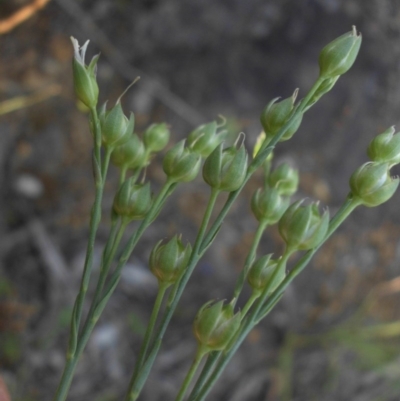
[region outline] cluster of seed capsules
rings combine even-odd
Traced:
[[[111,156],[111,162],[121,170],[121,184],[113,203],[113,212],[126,221],[144,219],[149,211],[153,201],[149,183],[137,183],[137,174],[149,164],[154,154],[164,149],[171,135],[166,124],[153,124],[143,134],[141,139],[134,131],[135,120],[132,112],[129,118],[125,116],[119,99],[113,108],[107,110],[105,104],[100,110],[98,116],[101,132],[101,145]],[[224,148],[227,131],[214,121],[200,126],[191,132],[186,139],[179,142],[167,151],[163,160],[163,169],[170,183],[189,182],[197,177],[204,159],[202,171],[205,182],[215,191],[232,192],[242,188],[248,169],[248,154],[240,137],[233,146]],[[297,190],[299,178],[298,171],[285,164],[266,174],[264,186],[256,191],[251,200],[251,210],[258,221],[265,226],[277,223],[288,252],[305,251],[315,248],[325,239],[329,225],[329,210],[320,213],[317,203],[305,204],[303,199],[290,204],[290,198]],[[296,115],[298,90],[290,97],[280,101],[273,99],[261,113],[261,122],[264,132],[254,154],[263,149],[284,128],[280,141],[289,140],[299,128],[304,112],[333,87],[339,77],[349,69],[357,56],[362,38],[354,30],[329,43],[321,52],[319,60],[321,83],[302,112]],[[400,135],[392,127],[372,140],[367,153],[371,160],[356,170],[350,178],[350,196],[360,204],[370,207],[380,205],[393,195],[399,184],[399,178],[390,178],[390,168],[400,162]],[[199,343],[211,350],[223,349],[237,330],[241,322],[240,312],[235,313],[231,303],[226,305],[221,301],[204,305],[197,314],[194,325],[194,333]],[[186,268],[192,252],[191,244],[184,245],[180,237],[175,236],[168,242],[159,241],[151,252],[149,266],[161,285],[172,285],[178,282]],[[96,108],[99,92],[96,79],[97,55],[87,67],[84,61],[87,43],[81,49],[74,38],[75,56],[73,67],[76,93],[81,102],[91,109]],[[247,275],[247,281],[255,293],[261,293],[267,284],[272,292],[285,278],[285,266],[276,274],[280,262],[269,255],[264,255],[257,259],[250,268]],[[126,180],[125,173],[130,170],[134,173]],[[264,166],[271,162],[267,159]]]

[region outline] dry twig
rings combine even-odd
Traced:
[[[33,0],[33,2],[23,7],[7,18],[0,21],[0,35],[6,33],[10,31],[31,17],[46,5],[50,0]]]

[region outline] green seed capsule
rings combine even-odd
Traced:
[[[309,250],[319,245],[326,235],[329,223],[329,212],[325,211],[322,216],[320,214],[318,210],[318,206],[315,204],[305,206],[301,206],[304,200],[300,200],[291,205],[284,214],[279,222],[279,231],[287,246],[291,250]]]
[[[299,182],[299,175],[298,170],[292,168],[286,163],[282,163],[284,164],[279,165],[276,169],[271,172],[268,178],[268,183],[271,188],[276,188],[279,194],[283,196],[291,196],[297,191]]]
[[[267,187],[263,189],[259,188],[254,194],[251,201],[251,207],[252,211],[256,218],[259,222],[264,221],[271,225],[279,221],[283,214],[289,206],[289,199],[284,197],[280,196],[279,191],[275,188]]]
[[[114,199],[113,208],[114,213],[124,218],[131,220],[140,220],[144,218],[151,207],[152,201],[150,187],[150,183],[142,184],[135,184],[134,178],[132,176],[122,184]]]
[[[299,90],[296,89],[292,96],[277,103],[278,98],[273,99],[263,110],[260,117],[260,121],[263,127],[266,137],[270,139],[276,135],[280,130],[289,120],[294,110],[294,104]],[[302,114],[300,114],[295,118],[294,118],[279,141],[284,141],[290,139],[298,129],[302,120]]]
[[[377,136],[372,140],[368,148],[368,155],[372,161],[377,162],[387,162],[391,166],[395,165],[400,163],[400,131],[394,135],[395,131],[394,127],[390,127],[390,128]]]
[[[83,104],[89,108],[95,108],[98,101],[99,90],[96,78],[97,63],[99,58],[99,55],[94,56],[88,66],[85,65],[85,55],[89,41],[87,41],[81,48],[78,42],[75,38],[71,37],[72,44],[74,49],[73,70],[74,86],[75,92],[78,98]]]
[[[160,151],[165,148],[168,143],[170,136],[170,131],[165,123],[158,124],[153,124],[149,126],[143,135],[143,141],[147,150],[150,152],[156,152]]]
[[[196,178],[200,169],[201,161],[201,157],[184,146],[186,140],[182,140],[169,150],[166,154],[163,161],[163,167],[164,171],[169,178],[176,182],[189,182]]]
[[[349,70],[353,64],[358,54],[362,39],[361,34],[358,35],[355,27],[353,25],[353,30],[337,38],[323,48],[319,57],[320,77],[325,78],[333,78],[343,74]]]
[[[249,271],[247,278],[249,284],[256,293],[259,293],[263,291],[268,284],[270,287],[269,291],[273,292],[284,279],[286,275],[285,266],[281,266],[281,268],[271,284],[270,281],[271,277],[275,270],[278,268],[279,262],[276,260],[271,259],[272,254],[271,254],[260,257],[257,261],[254,262]]]
[[[206,303],[199,311],[196,316],[193,327],[194,333],[199,345],[211,350],[223,350],[234,336],[239,328],[240,324],[240,312],[234,314],[232,306],[229,304],[224,306],[224,301],[220,301],[212,305],[211,302]]]
[[[242,184],[245,178],[247,169],[247,153],[242,143],[238,150],[235,146],[224,149],[222,143],[206,158],[203,168],[203,177],[206,183],[216,190],[231,192],[239,188]]]
[[[99,116],[102,134],[102,140],[105,147],[113,148],[121,145],[128,141],[133,134],[135,119],[132,112],[129,119],[124,115],[120,101],[110,110],[106,112],[105,104],[100,111]]]
[[[157,278],[160,283],[173,284],[178,280],[184,270],[187,266],[192,251],[190,243],[185,247],[180,239],[176,235],[167,243],[162,246],[162,240],[157,243],[150,254],[149,265],[151,271]]]
[[[215,148],[225,139],[227,135],[227,131],[223,130],[218,133],[217,130],[218,126],[216,122],[214,121],[209,123],[201,125],[191,132],[188,137],[187,142],[189,147],[196,153],[200,154],[204,158],[208,157]]]
[[[399,184],[399,178],[391,178],[389,174],[389,166],[387,163],[369,162],[359,167],[352,175],[350,179],[350,186],[352,195],[360,200],[362,204],[368,207],[372,207],[377,206],[385,202],[393,196]]]
[[[120,168],[135,169],[144,166],[145,160],[145,148],[143,143],[137,135],[133,134],[125,143],[121,145],[116,147],[113,151],[111,157],[111,162],[116,166]]]

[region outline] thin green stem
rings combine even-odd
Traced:
[[[246,303],[242,311],[241,310],[242,321],[250,309],[253,305],[255,301],[259,298],[261,294],[258,292],[253,291],[250,297]]]
[[[157,318],[159,313],[160,308],[165,295],[166,290],[169,288],[170,284],[160,283],[158,292],[153,308],[149,322],[146,331],[141,347],[139,355],[135,365],[134,373],[131,379],[131,383],[135,381],[138,374],[143,365],[148,350]]]
[[[219,358],[221,354],[221,351],[212,351],[207,357],[206,363],[205,363],[201,372],[196,382],[194,387],[191,392],[189,396],[188,401],[193,399],[198,396],[199,392],[208,378],[212,370]]]
[[[132,176],[132,180],[135,182],[137,181],[142,170],[141,168],[137,168],[134,172]]]
[[[244,266],[238,278],[236,283],[233,297],[235,300],[232,306],[236,306],[235,305],[243,288],[245,282],[249,271],[255,259],[257,250],[263,234],[269,222],[262,220],[258,226],[255,234],[249,251],[245,261]]]
[[[154,338],[154,343],[151,345],[153,350],[156,344],[161,342],[170,321],[186,285],[198,261],[201,256],[200,249],[211,215],[215,205],[216,200],[219,194],[219,190],[212,189],[210,196],[203,218],[196,240],[194,244],[187,268],[178,284],[174,289],[175,296],[169,299],[162,321]],[[135,379],[131,380],[125,400],[128,401],[133,401],[137,399],[145,382],[147,372],[139,371]],[[152,351],[149,352],[153,355]]]
[[[63,373],[58,386],[54,399],[55,401],[62,400],[66,400],[73,377],[74,372],[78,361],[78,359],[72,356],[68,356],[64,368]]]
[[[119,184],[119,187],[121,187],[121,186],[124,182],[125,181],[128,168],[127,165],[123,165],[125,166],[120,167]]]
[[[101,151],[101,130],[96,108],[91,109],[91,115],[94,139],[94,149],[92,158],[95,184],[95,199],[91,211],[91,216],[89,226],[89,237],[86,251],[86,255],[80,287],[74,306],[71,321],[71,327],[66,364],[57,390],[53,401],[64,401],[68,393],[69,388],[72,381],[73,373],[77,363],[76,352],[78,340],[79,327],[81,322],[84,302],[88,288],[93,263],[94,247],[97,231],[101,218],[101,211],[102,199],[106,177],[109,160],[109,155],[107,151],[102,164]]]
[[[110,269],[115,255],[117,251],[122,238],[128,224],[129,224],[129,220],[125,220],[123,219],[119,227],[117,227],[115,235],[110,235],[110,244],[107,243],[103,254],[102,261],[100,269],[100,273],[96,287],[95,292],[85,325],[83,329],[83,333],[87,330],[86,326],[91,324],[90,322],[92,321],[95,309],[97,305],[101,298],[102,291],[108,275]]]
[[[191,382],[192,382],[194,375],[196,372],[204,356],[207,351],[203,349],[203,348],[199,346],[194,359],[190,368],[186,376],[178,394],[175,400],[176,401],[182,401]]]

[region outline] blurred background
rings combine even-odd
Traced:
[[[370,140],[389,126],[399,124],[400,92],[400,3],[389,0],[187,0],[113,0],[1,0],[0,7],[0,372],[15,401],[52,400],[63,367],[71,308],[77,291],[85,253],[89,212],[94,196],[90,157],[92,143],[86,116],[77,106],[73,91],[71,64],[73,53],[69,37],[73,34],[81,43],[90,38],[89,57],[100,52],[98,75],[102,101],[114,102],[135,76],[142,78],[123,98],[124,110],[134,110],[139,134],[152,122],[168,122],[172,132],[172,144],[186,136],[195,126],[224,116],[232,136],[244,131],[247,148],[251,150],[260,131],[259,112],[271,98],[290,96],[297,87],[303,97],[318,75],[318,55],[323,46],[355,25],[364,37],[361,51],[352,69],[340,79],[333,90],[308,112],[293,139],[278,146],[274,163],[287,162],[301,171],[299,197],[318,199],[334,213],[348,194],[348,177],[366,158],[366,149]],[[252,332],[208,399],[212,401],[345,401],[398,401],[400,397],[400,226],[399,193],[386,204],[378,208],[356,210],[291,287],[274,312]],[[167,205],[156,224],[149,228],[126,268],[120,284],[95,331],[79,366],[69,400],[119,400],[123,397],[158,287],[147,269],[148,252],[159,239],[182,232],[184,238],[193,241],[210,190],[199,180],[181,187]],[[199,307],[207,300],[229,298],[257,224],[249,209],[249,199],[262,178],[255,175],[228,217],[215,243],[198,266],[166,336],[166,340],[141,400],[172,400],[194,355],[195,343],[190,324]],[[104,203],[104,219],[98,234],[97,263],[108,233],[109,211],[118,176],[112,169]],[[260,255],[283,248],[277,230],[271,229],[263,238]],[[164,181],[159,155],[147,173],[155,192]]]

